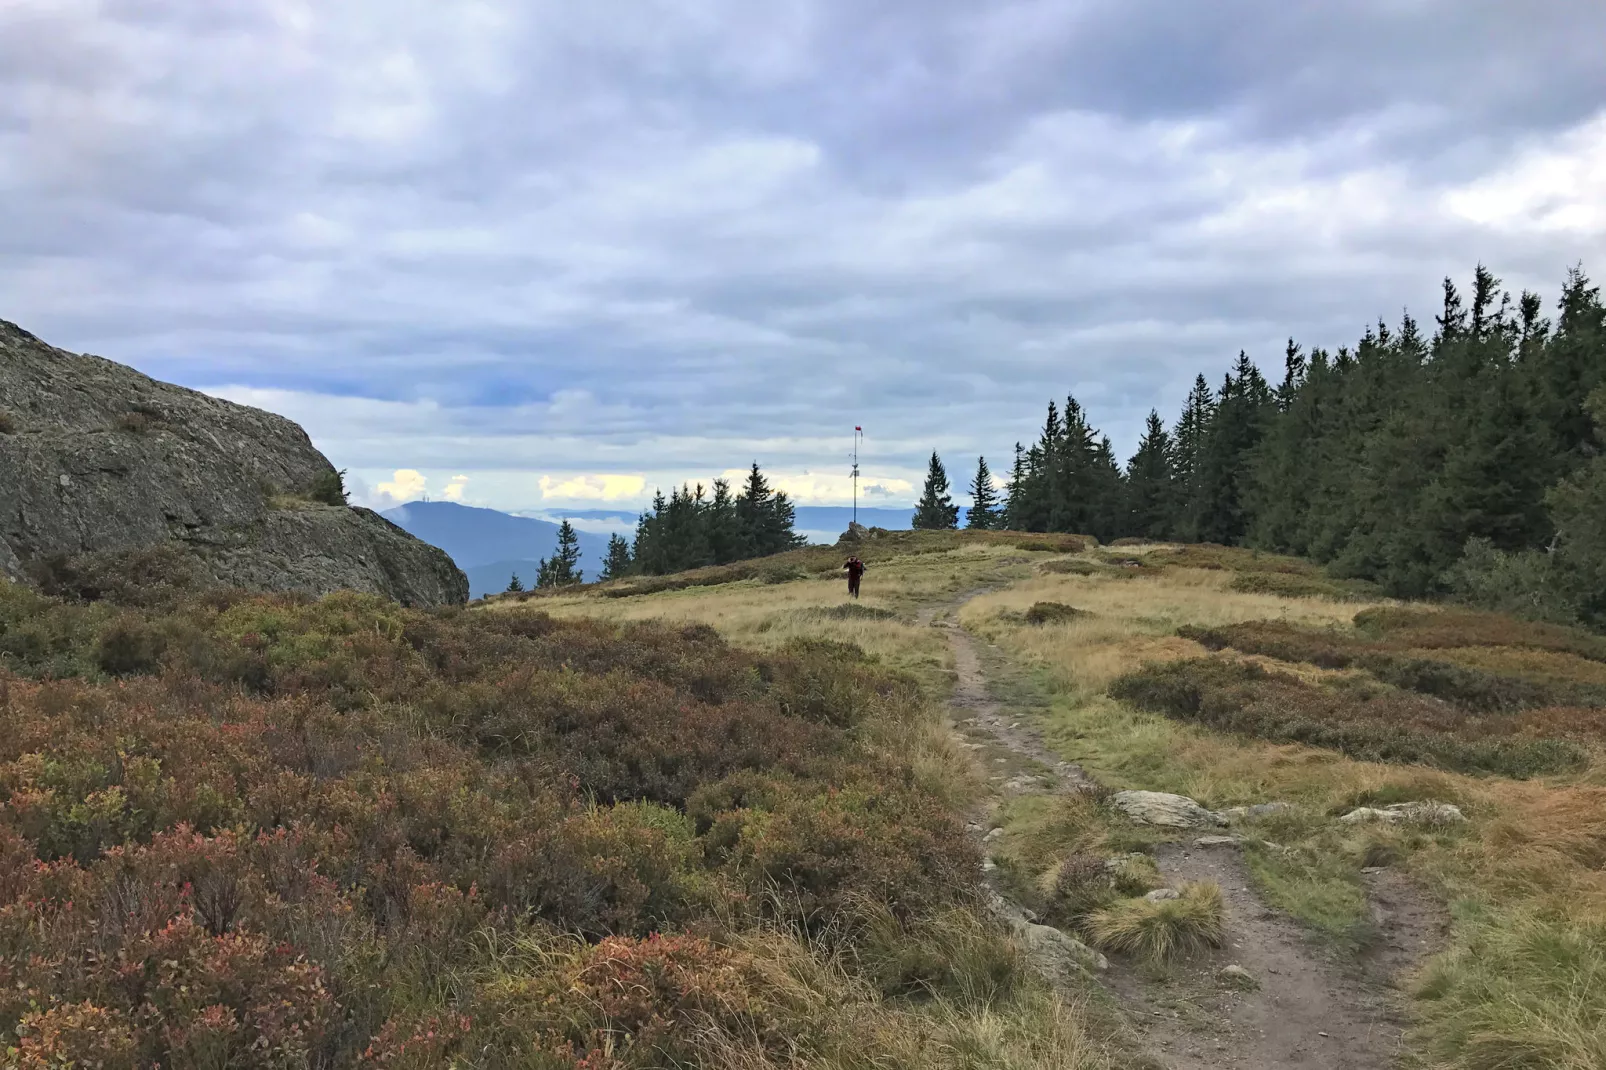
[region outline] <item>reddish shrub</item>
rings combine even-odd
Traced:
[[[1479,717],[1443,701],[1415,694],[1379,688],[1321,688],[1249,663],[1203,658],[1149,666],[1114,681],[1109,694],[1144,709],[1249,735],[1330,747],[1364,760],[1425,763],[1460,771],[1486,771],[1521,777],[1576,768],[1587,761],[1587,754],[1576,745],[1559,740],[1526,738],[1511,717]]]

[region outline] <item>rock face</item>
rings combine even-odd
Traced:
[[[316,502],[310,496],[316,485],[333,481],[333,469],[298,425],[286,418],[157,381],[109,360],[56,350],[14,325],[0,319],[0,576],[31,584],[50,563],[173,546],[183,552],[204,584],[320,594],[346,589],[379,594],[416,607],[466,602],[468,582],[445,553],[412,537],[370,510]]]
[[[1226,823],[1217,815],[1188,797],[1167,793],[1129,790],[1116,793],[1110,799],[1111,805],[1138,823],[1179,828],[1216,827]]]

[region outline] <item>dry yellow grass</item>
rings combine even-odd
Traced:
[[[1041,575],[969,602],[960,613],[962,623],[1045,671],[1055,691],[1089,700],[1101,694],[1110,681],[1146,662],[1201,656],[1205,649],[1172,633],[1183,624],[1220,625],[1272,618],[1307,625],[1347,624],[1368,603],[1340,603],[1317,599],[1296,599],[1230,590],[1233,573],[1220,570],[1170,568],[1155,574],[1129,578],[1117,575]],[[1088,611],[1090,616],[1062,623],[1028,626],[1016,618],[1038,601],[1057,601]]]
[[[1253,620],[1281,620],[1308,626],[1343,625],[1372,604],[1232,591],[1232,571],[1173,567],[1143,575],[1040,573],[1043,554],[1022,555],[1008,546],[964,545],[952,552],[887,561],[867,577],[863,606],[891,610],[893,620],[832,620],[817,611],[845,602],[841,580],[810,579],[770,586],[749,582],[623,599],[565,595],[543,601],[551,612],[627,620],[654,617],[710,624],[738,644],[768,648],[802,636],[848,640],[942,688],[950,665],[944,635],[917,623],[918,611],[941,612],[962,592],[985,586],[997,588],[964,604],[958,619],[1047,687],[1053,704],[1041,723],[1049,744],[1113,786],[1177,791],[1217,808],[1279,799],[1301,804],[1301,815],[1281,820],[1274,838],[1293,850],[1255,858],[1255,869],[1270,900],[1331,933],[1366,915],[1355,871],[1377,853],[1387,853],[1458,905],[1452,945],[1424,974],[1417,1033],[1425,1060],[1439,1067],[1586,1066],[1606,1017],[1606,766],[1600,760],[1580,774],[1521,782],[1350,760],[1332,751],[1230,736],[1123,707],[1104,694],[1111,680],[1147,662],[1201,656],[1204,648],[1173,633],[1181,625],[1217,626]],[[1049,1014],[1066,1046],[1018,1053],[984,1038],[1026,1025],[1019,1017],[946,1007],[947,1042],[987,1053],[978,1065],[1094,1065],[1104,1057],[1082,1043],[1078,1015]],[[1339,825],[1330,816],[1366,802],[1429,798],[1458,803],[1472,819],[1464,829],[1442,833]],[[1606,668],[1568,655],[1484,646],[1434,653],[1480,668],[1598,682]],[[954,779],[974,784],[971,767],[936,720],[889,731],[885,745],[918,751],[924,781]],[[1091,614],[1061,623],[1031,626],[1022,619],[1032,603],[1061,602]],[[1004,842],[1024,841],[1037,835],[1027,808]],[[1276,663],[1280,671],[1328,673]],[[1122,548],[1139,556],[1151,547]]]
[[[1332,751],[1230,736],[1126,708],[1104,695],[1110,680],[1145,663],[1200,655],[1203,648],[1171,635],[1176,627],[1271,619],[1312,626],[1345,624],[1368,605],[1233,591],[1231,572],[1171,568],[1142,576],[1045,574],[968,604],[960,618],[1039,675],[1055,699],[1043,726],[1055,749],[1113,785],[1180,792],[1216,808],[1278,799],[1301,803],[1303,815],[1279,822],[1274,838],[1294,850],[1257,856],[1254,868],[1269,899],[1336,937],[1366,925],[1366,906],[1354,873],[1379,853],[1397,859],[1459,908],[1450,947],[1423,974],[1415,1037],[1431,1065],[1447,1067],[1595,1066],[1606,1027],[1606,766],[1599,760],[1579,774],[1523,781],[1457,775],[1424,768],[1351,761]],[[1458,803],[1472,819],[1465,829],[1450,833],[1340,826],[1331,817],[1365,801],[1431,799]],[[1473,667],[1596,682],[1603,667],[1567,654],[1485,646],[1434,652]],[[1094,614],[1058,625],[1029,626],[1019,616],[1033,602],[1053,600]],[[1282,672],[1321,672],[1267,661]]]

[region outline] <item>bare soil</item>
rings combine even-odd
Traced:
[[[1158,849],[1155,860],[1169,883],[1209,879],[1221,885],[1226,905],[1227,937],[1221,948],[1160,971],[1115,960],[1101,979],[1118,997],[1160,1064],[1180,1070],[1274,1070],[1288,1067],[1327,1070],[1382,1070],[1395,1064],[1402,1050],[1403,1019],[1397,981],[1442,943],[1447,916],[1401,874],[1384,869],[1365,874],[1379,939],[1362,957],[1344,959],[1319,947],[1296,921],[1268,906],[1255,891],[1237,845],[1195,846],[1192,836]],[[1092,781],[1082,767],[1063,760],[1045,746],[1037,730],[991,698],[976,641],[958,626],[928,611],[922,619],[948,631],[956,672],[953,711],[954,726],[988,772],[997,800],[1018,794],[1071,791]],[[1245,988],[1220,978],[1220,971],[1231,964],[1249,971],[1257,985]],[[979,837],[991,822],[979,820],[975,826]]]

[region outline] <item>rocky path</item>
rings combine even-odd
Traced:
[[[1224,836],[1197,845],[1198,833],[1158,850],[1156,860],[1168,883],[1210,879],[1222,886],[1227,910],[1228,937],[1220,949],[1157,974],[1118,961],[1099,977],[1120,996],[1159,1062],[1176,1070],[1273,1070],[1278,1067],[1323,1070],[1379,1070],[1394,1065],[1401,1049],[1402,1023],[1391,978],[1418,962],[1438,941],[1443,929],[1443,914],[1422,900],[1404,879],[1386,871],[1369,875],[1376,921],[1382,935],[1378,950],[1360,962],[1339,962],[1315,948],[1296,922],[1265,905],[1252,886],[1238,846]],[[976,640],[956,625],[930,613],[924,619],[948,633],[958,677],[952,702],[955,725],[985,767],[999,798],[1026,793],[1073,791],[1090,782],[1084,770],[1055,756],[1031,727],[1004,710],[989,694]],[[1228,965],[1247,971],[1248,981],[1222,976]]]

